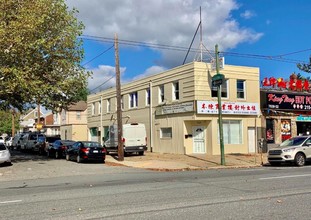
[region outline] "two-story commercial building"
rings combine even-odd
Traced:
[[[122,123],[130,123],[137,122],[146,124],[148,139],[148,150],[163,153],[220,155],[218,115],[217,87],[212,86],[212,78],[216,73],[210,63],[198,62],[193,62],[157,74],[122,85],[121,91]],[[257,140],[260,134],[261,122],[260,117],[260,91],[259,68],[225,65],[221,72],[226,77],[221,87],[222,112],[225,153],[255,153],[257,149]],[[88,96],[88,127],[90,140],[102,141],[107,132],[108,126],[116,123],[117,111],[116,88],[111,88]]]

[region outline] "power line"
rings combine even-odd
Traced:
[[[306,49],[293,52],[285,54],[283,54],[275,56],[276,57],[281,57],[290,55],[304,52],[309,51],[311,51],[311,48],[307,49]]]
[[[293,64],[302,63],[306,63],[305,61],[290,59],[286,59],[282,57],[287,56],[294,54],[305,52],[311,50],[311,48],[308,49],[306,49],[292,52],[284,54],[272,56],[267,55],[249,54],[240,53],[234,52],[219,52],[222,54],[228,56],[240,57],[254,59],[259,59],[270,60],[289,63],[295,63]],[[173,50],[178,51],[198,52],[200,50],[198,49],[190,49],[186,47],[168,45],[162,44],[148,43],[136,41],[128,40],[120,40],[119,38],[119,44],[122,44],[130,46],[136,46],[152,48],[159,49]],[[113,43],[111,47],[110,47],[82,65],[83,66],[84,66],[101,56],[107,52],[114,47],[114,39],[112,38],[94,36],[86,35],[82,35],[82,39],[89,40],[103,42]],[[105,84],[113,78],[115,76],[113,76],[95,88],[89,91],[90,93],[101,87],[101,86]],[[209,50],[204,46],[210,56],[212,52],[213,54],[213,50]]]
[[[91,93],[102,86],[103,85],[105,84],[113,78],[115,77],[113,76],[111,77],[107,80],[95,88],[89,91]]]
[[[289,63],[306,63],[306,61],[297,60],[291,59],[286,59],[282,57],[303,52],[310,51],[311,49],[311,48],[309,49],[301,50],[285,54],[277,55],[264,55],[250,54],[246,54],[234,52],[219,52],[228,56],[232,56],[248,58],[262,59],[269,60],[284,62]],[[149,43],[136,41],[128,40],[119,40],[119,44],[121,44],[131,46],[138,46],[152,48],[169,50],[182,51],[184,52],[189,50],[189,48],[180,46],[176,46],[161,44]],[[101,37],[98,36],[82,35],[82,38],[86,40],[91,40],[103,42],[113,42],[114,40],[113,38]],[[190,52],[197,52],[200,50],[198,49],[191,49]],[[213,50],[207,50],[207,48],[205,48],[210,54],[213,53]]]
[[[83,64],[81,65],[84,66],[96,59],[101,56],[107,52],[112,48],[115,46],[113,45],[107,49],[96,56],[90,60]]]

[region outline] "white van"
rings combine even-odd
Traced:
[[[122,128],[123,128],[122,133],[122,140],[124,149],[124,153],[133,153],[137,152],[139,155],[143,155],[145,153],[143,152],[147,150],[147,138],[145,125],[140,123],[133,123],[129,124],[124,124]],[[117,152],[118,150],[118,130],[117,125],[111,125],[110,127],[109,125],[109,130],[105,139],[104,145],[107,149],[107,153],[112,152]]]

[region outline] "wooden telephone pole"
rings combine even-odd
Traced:
[[[115,35],[115,56],[116,80],[116,86],[117,106],[117,117],[118,137],[118,160],[120,161],[124,161],[124,152],[122,138],[122,119],[121,100],[121,92],[120,73],[119,61],[118,42],[118,38],[116,33]]]

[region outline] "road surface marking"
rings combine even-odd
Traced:
[[[301,175],[297,175],[285,176],[269,177],[263,178],[259,178],[259,180],[263,180],[276,179],[291,178],[300,177],[304,177],[311,176],[311,174],[305,174]]]
[[[14,200],[10,201],[6,201],[0,202],[0,204],[4,204],[13,203],[22,202],[22,200]]]

